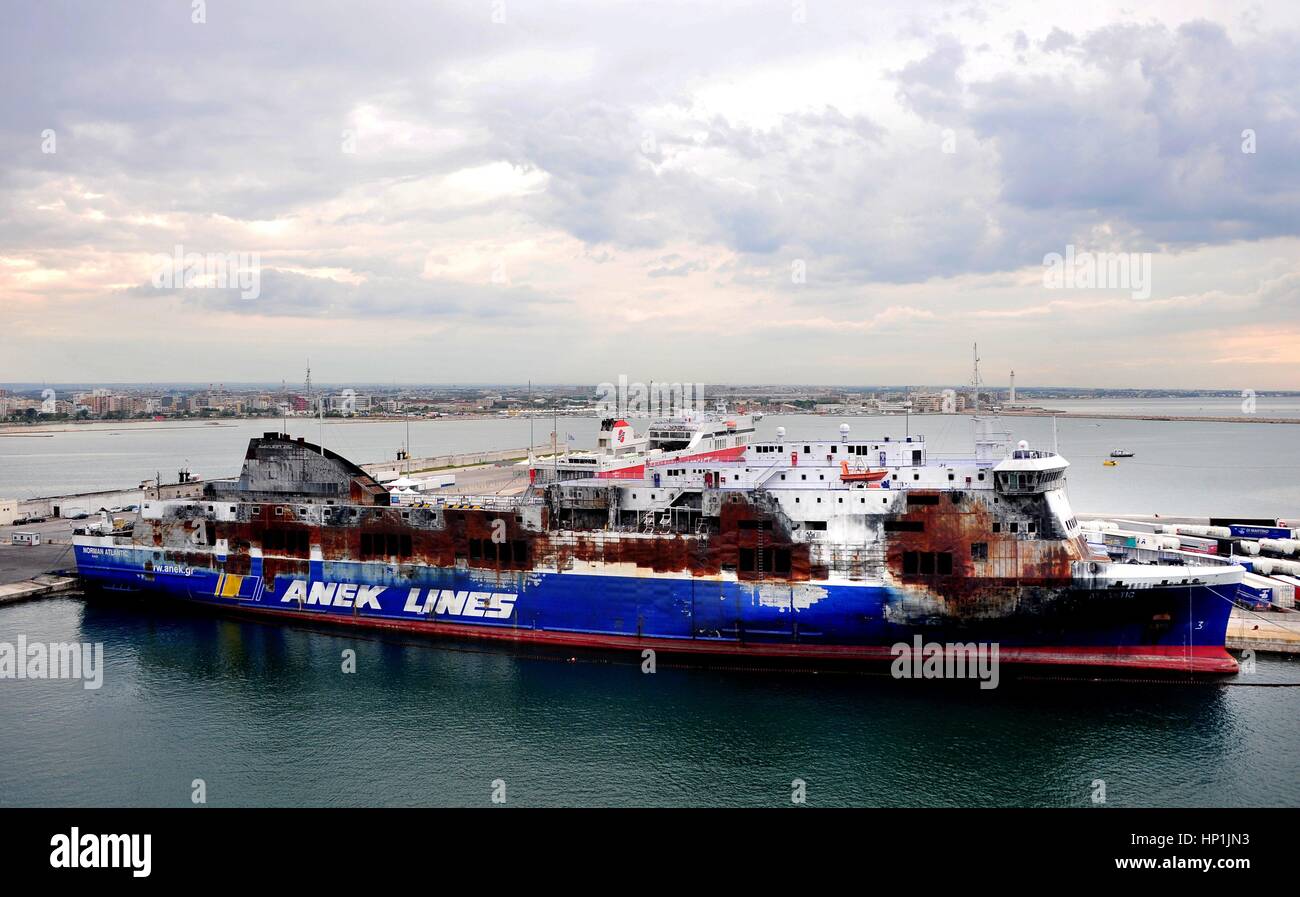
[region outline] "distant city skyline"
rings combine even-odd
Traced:
[[[188,4],[49,2],[0,8],[0,72],[13,89],[0,100],[0,382],[53,383],[295,383],[309,359],[321,384],[598,383],[617,377],[745,385],[965,384],[978,340],[986,383],[1017,371],[1018,388],[1300,390],[1300,5],[1284,3],[1122,2],[1012,4],[799,2],[690,4],[379,3],[372,9],[305,2]]]

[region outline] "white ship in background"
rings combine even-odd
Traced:
[[[626,418],[606,418],[601,421],[595,450],[566,452],[532,459],[530,475],[535,483],[587,478],[637,479],[646,478],[649,469],[679,462],[734,461],[742,458],[755,430],[752,416],[745,414],[729,414],[723,404],[715,412],[683,411],[672,416],[651,422],[644,435],[639,436]]]

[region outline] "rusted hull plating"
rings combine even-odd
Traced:
[[[291,570],[255,558],[244,573],[231,573],[211,555],[199,566],[200,551],[182,562],[156,562],[148,549],[78,546],[78,564],[84,578],[103,587],[159,595],[201,605],[278,618],[547,646],[639,651],[648,648],[685,658],[742,659],[746,657],[834,665],[890,660],[893,645],[912,641],[998,644],[1002,663],[1108,667],[1208,674],[1234,673],[1237,665],[1222,647],[1230,604],[1210,585],[1116,590],[1004,585],[1012,600],[1000,602],[998,614],[959,616],[915,599],[907,590],[863,584],[770,583],[687,576],[626,576],[528,571],[484,571],[377,563],[304,561]]]

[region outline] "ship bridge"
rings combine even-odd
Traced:
[[[995,484],[998,491],[1009,494],[1035,494],[1061,488],[1069,462],[1054,452],[1030,449],[1025,441],[1021,441],[1017,449],[1011,452],[1009,456],[994,466]]]

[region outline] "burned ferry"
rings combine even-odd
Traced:
[[[1243,572],[1241,567],[1135,563],[1095,553],[1082,534],[1065,492],[1066,460],[1054,453],[977,435],[974,457],[932,457],[922,436],[851,440],[846,424],[835,439],[747,438],[739,458],[695,457],[645,469],[639,478],[587,478],[535,484],[517,496],[439,498],[421,506],[395,506],[384,488],[355,464],[320,446],[272,432],[251,440],[238,480],[208,483],[202,499],[145,502],[132,534],[76,536],[76,565],[88,585],[270,619],[319,622],[524,645],[546,650],[645,651],[679,660],[752,666],[855,667],[889,661],[900,642],[996,644],[1003,664],[1224,675],[1238,668],[1223,646],[1231,601]]]

